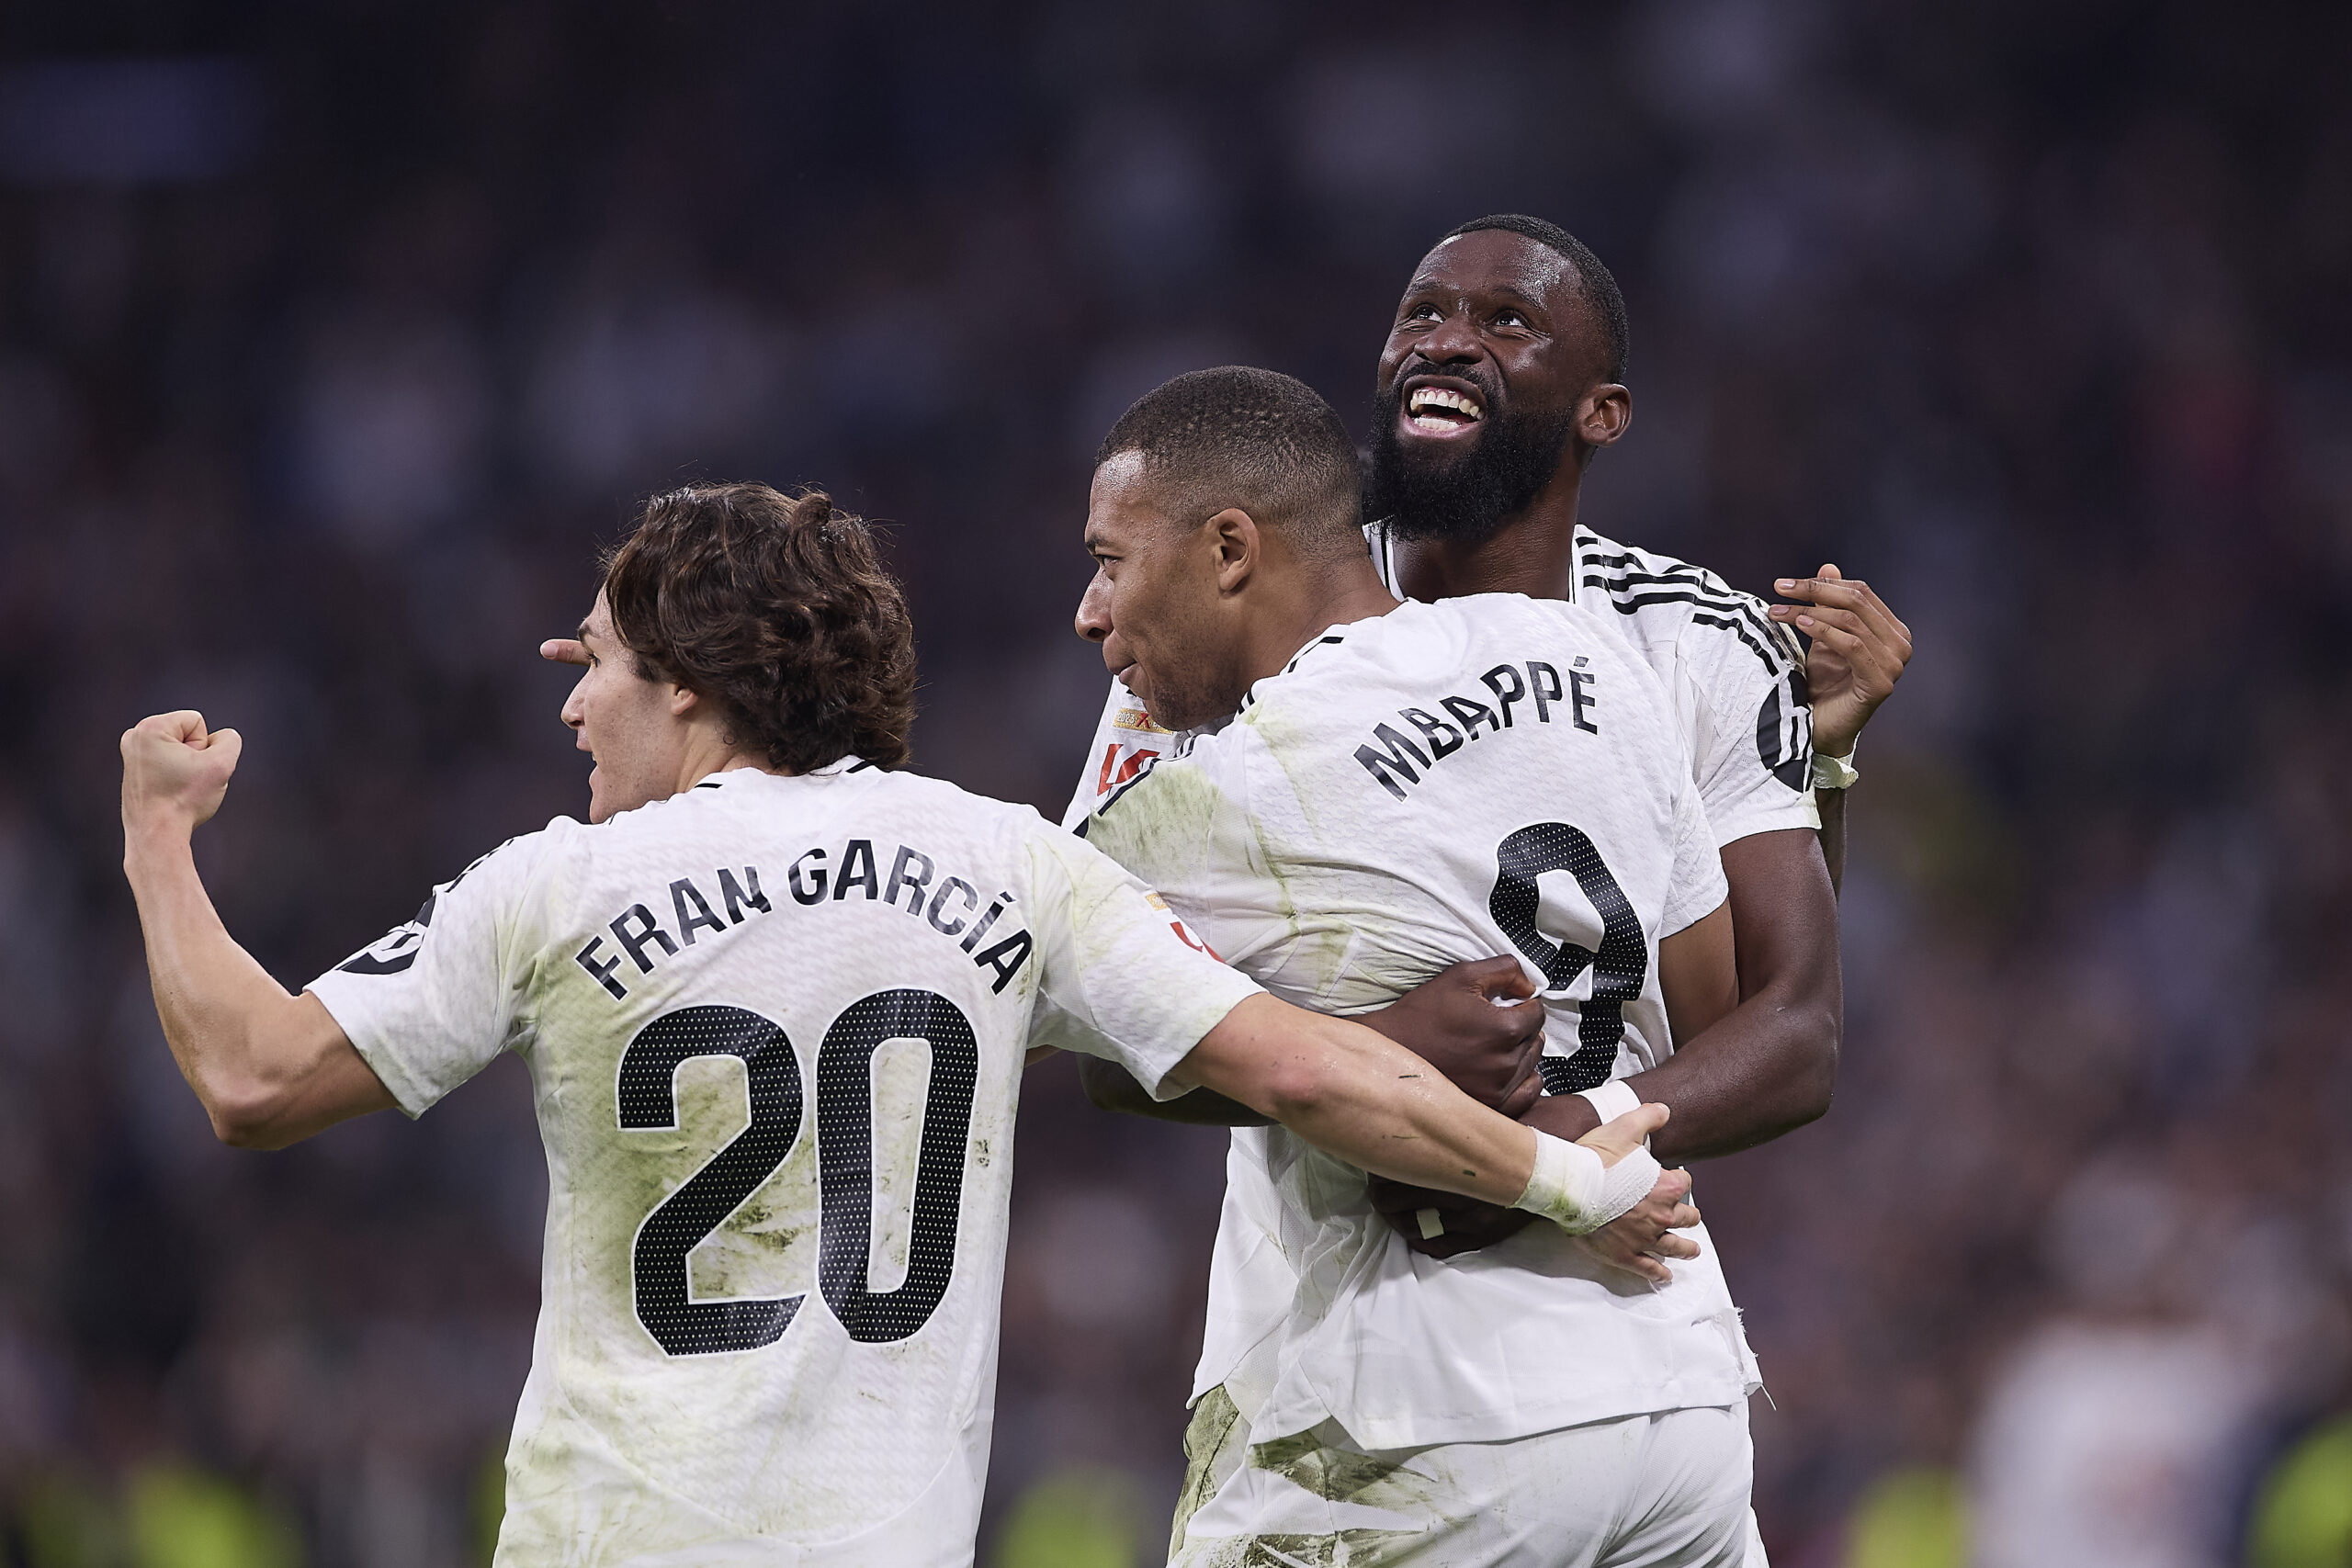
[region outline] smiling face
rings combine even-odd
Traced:
[[[592,754],[590,821],[601,823],[616,814],[675,793],[693,738],[693,726],[686,720],[697,699],[685,688],[639,673],[637,657],[618,639],[605,596],[601,590],[577,634],[588,661],[561,711],[562,721],[575,731],[577,749]]]
[[[1231,713],[1247,687],[1235,605],[1223,589],[1218,536],[1213,521],[1170,516],[1145,469],[1141,452],[1117,452],[1097,468],[1091,492],[1085,541],[1098,569],[1082,599],[1076,623],[1080,635],[1101,645],[1109,671],[1142,700],[1155,723],[1172,729],[1193,728]]]
[[[1443,242],[1424,259],[1402,299],[1377,371],[1370,515],[1389,517],[1407,536],[1483,538],[1545,489],[1577,444],[1603,445],[1623,432],[1626,409],[1623,389],[1606,381],[1607,348],[1568,260],[1546,245],[1508,230],[1479,230]]]

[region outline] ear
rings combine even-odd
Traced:
[[[684,717],[691,716],[699,705],[700,700],[698,694],[683,685],[673,683],[670,685],[667,701],[668,708],[673,717]]]
[[[1237,592],[1250,581],[1260,562],[1264,544],[1257,523],[1245,512],[1238,508],[1227,508],[1211,516],[1203,526],[1213,546],[1218,590],[1222,593]]]
[[[1588,446],[1597,447],[1611,446],[1623,437],[1631,423],[1631,403],[1629,389],[1615,383],[1600,383],[1589,389],[1578,404],[1577,422],[1578,437]]]

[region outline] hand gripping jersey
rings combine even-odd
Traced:
[[[1035,816],[930,780],[845,763],[799,778],[735,770],[594,827],[563,818],[507,843],[435,892],[416,919],[311,986],[411,1116],[511,1048],[529,1065],[550,1178],[541,1316],[511,1447],[499,1563],[966,1564],[971,1562],[990,1425],[1018,1079],[1028,1048],[1046,1043],[1112,1057],[1152,1087],[1255,985],[1192,947],[1155,896],[1100,854]]]
[[[1680,560],[1616,544],[1580,525],[1577,530],[1576,598],[1563,604],[1609,608],[1621,634],[1657,673],[1667,691],[1719,846],[1758,832],[1820,826],[1811,786],[1811,713],[1804,683],[1804,660],[1792,631],[1767,618],[1760,600],[1731,589],[1715,574]],[[1143,705],[1114,682],[1078,790],[1062,819],[1072,829],[1110,793],[1173,743],[1174,736],[1152,723]],[[1392,541],[1384,525],[1366,530],[1385,585],[1396,592]]]
[[[1716,848],[1665,691],[1611,624],[1589,611],[1504,594],[1422,603],[1329,632],[1255,688],[1233,722],[1183,741],[1112,795],[1086,823],[1089,840],[1159,887],[1174,909],[1231,963],[1287,1000],[1342,1015],[1383,1006],[1453,961],[1517,952],[1547,1002],[1545,1083],[1564,1093],[1651,1067],[1672,1052],[1657,973],[1657,943],[1721,905],[1725,890]],[[1661,1289],[1614,1273],[1549,1225],[1449,1261],[1416,1256],[1368,1204],[1364,1174],[1273,1128],[1236,1131],[1199,1390],[1224,1383],[1260,1444],[1336,1419],[1356,1444],[1381,1450],[1507,1439],[1618,1416],[1740,1401],[1755,1372],[1710,1242]]]

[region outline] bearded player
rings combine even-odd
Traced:
[[[659,497],[616,555],[577,640],[587,665],[561,714],[593,760],[587,824],[562,818],[496,848],[429,896],[414,919],[290,996],[228,936],[194,868],[189,838],[221,805],[243,740],[186,711],[148,718],[123,736],[125,854],[166,1041],[225,1141],[273,1149],[379,1109],[419,1114],[509,1049],[528,1065],[551,1176],[541,1316],[508,1459],[501,1564],[969,1564],[988,1449],[1017,1087],[1026,1054],[1046,1045],[1108,1055],[1160,1095],[1204,1085],[1242,1100],[1352,1163],[1508,1201],[1584,1229],[1635,1206],[1658,1179],[1638,1140],[1666,1114],[1647,1107],[1587,1149],[1529,1133],[1421,1071],[1419,1061],[1364,1027],[1292,1010],[1200,950],[1132,875],[1035,815],[899,771],[913,708],[913,629],[863,526],[816,494],[727,484]]]
[[[1507,214],[1463,224],[1421,259],[1401,299],[1378,363],[1365,512],[1374,560],[1387,587],[1412,600],[1504,592],[1606,608],[1669,693],[1722,856],[1736,936],[1740,1006],[1697,1047],[1592,1097],[1547,1095],[1530,1115],[1534,1124],[1572,1136],[1638,1099],[1675,1107],[1658,1152],[1669,1164],[1751,1147],[1818,1118],[1831,1100],[1841,1019],[1834,872],[1842,864],[1843,802],[1858,736],[1910,658],[1909,634],[1865,584],[1839,580],[1834,568],[1776,587],[1810,604],[1766,606],[1702,569],[1605,538],[1578,520],[1581,477],[1595,456],[1628,432],[1626,310],[1613,276],[1581,242],[1544,220]],[[1173,739],[1130,689],[1114,682],[1080,786],[1063,820],[1071,827]],[[1443,1256],[1509,1235],[1519,1220],[1440,1195],[1375,1188],[1382,1208],[1418,1249]],[[1079,618],[1114,671],[1130,662],[1117,629],[1101,611],[1099,575]],[[1216,1386],[1225,1359],[1213,1325],[1196,1393]],[[1442,1235],[1425,1236],[1428,1210],[1439,1214]],[[1789,627],[1813,639],[1801,653]]]
[[[1630,420],[1624,306],[1609,271],[1573,237],[1540,220],[1504,216],[1463,225],[1424,257],[1401,300],[1379,363],[1367,517],[1382,582],[1416,600],[1510,590],[1607,614],[1662,681],[1721,852],[1736,936],[1739,1005],[1727,1019],[1664,1059],[1589,1089],[1560,1076],[1527,1119],[1559,1132],[1589,1128],[1637,1100],[1666,1100],[1678,1113],[1657,1145],[1669,1162],[1749,1147],[1818,1117],[1829,1104],[1840,1023],[1833,867],[1842,857],[1842,789],[1853,782],[1853,742],[1909,659],[1908,634],[1865,586],[1839,581],[1834,569],[1779,588],[1813,604],[1767,607],[1698,568],[1604,540],[1577,519],[1581,475],[1596,452],[1624,435]],[[1266,1226],[1238,1207],[1230,1183],[1215,1255],[1208,1330],[1196,1379],[1186,1507],[1212,1494],[1236,1446],[1227,1380],[1273,1334],[1299,1269]],[[1503,1239],[1519,1228],[1508,1213],[1375,1180],[1371,1197],[1414,1249],[1444,1258]],[[1068,824],[1073,825],[1174,740],[1133,691],[1115,683]],[[1114,671],[1133,666],[1098,572],[1079,618]],[[1631,1268],[1645,1251],[1679,1257],[1674,1237],[1655,1247],[1616,1226],[1593,1238]],[[1814,638],[1808,660],[1787,633],[1791,625]]]

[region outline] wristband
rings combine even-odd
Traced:
[[[1601,1124],[1605,1124],[1617,1117],[1637,1109],[1641,1102],[1639,1096],[1623,1079],[1613,1079],[1604,1084],[1577,1092],[1594,1107]]]
[[[1638,1149],[1611,1166],[1604,1166],[1595,1151],[1539,1131],[1534,1167],[1526,1189],[1513,1206],[1553,1221],[1572,1235],[1587,1235],[1631,1210],[1651,1191],[1662,1169],[1645,1147]]]
[[[1815,790],[1841,791],[1851,787],[1858,779],[1858,772],[1852,765],[1853,751],[1849,750],[1845,758],[1829,757],[1815,751],[1812,764],[1812,780]]]

